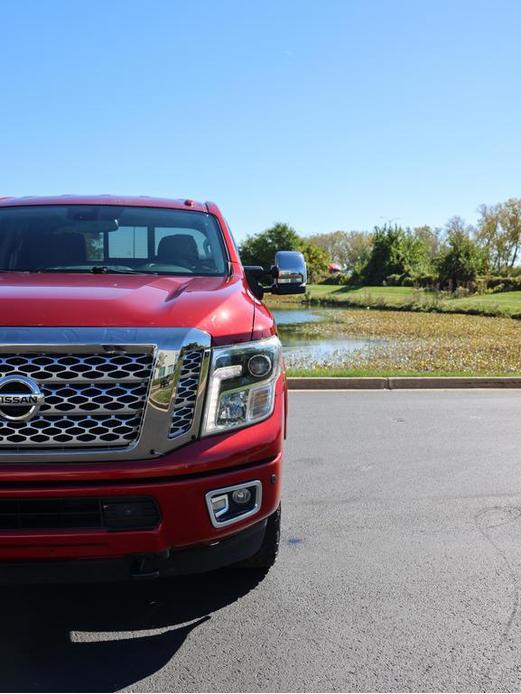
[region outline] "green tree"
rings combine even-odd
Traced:
[[[483,251],[471,237],[468,229],[458,217],[449,221],[446,245],[436,260],[436,264],[439,280],[446,285],[450,285],[454,288],[459,285],[475,281],[478,274],[484,271],[486,264],[486,257]]]
[[[435,241],[432,237],[433,233],[428,227],[420,227],[413,230],[395,225],[386,225],[382,227],[375,227],[369,259],[360,274],[360,278],[363,283],[371,285],[380,285],[385,282],[398,284],[407,281],[411,282],[433,280],[433,264],[430,245]]]
[[[299,249],[303,254],[305,258],[308,271],[308,278],[309,282],[314,283],[318,282],[326,277],[328,272],[328,265],[330,261],[330,258],[327,252],[322,248],[313,242],[303,238]]]
[[[345,266],[346,248],[346,231],[337,231],[313,235],[309,237],[309,240],[314,243],[325,251],[332,262],[337,263],[344,267]]]
[[[308,239],[325,250],[331,260],[339,265],[348,272],[360,272],[367,262],[371,252],[372,242],[372,235],[366,232],[354,231],[348,232],[339,230],[334,232],[313,235]]]
[[[437,256],[441,250],[442,240],[442,230],[439,228],[433,228],[428,225],[422,225],[413,229],[412,233],[423,245],[430,264]]]
[[[308,239],[301,238],[293,228],[283,223],[277,223],[272,227],[246,239],[240,248],[240,256],[244,265],[261,265],[268,270],[273,264],[276,252],[280,250],[288,250],[301,251],[306,259],[309,281],[314,282],[318,281],[326,275],[330,258],[326,251]]]
[[[483,205],[479,208],[480,214],[478,225],[477,240],[486,251],[490,267],[495,273],[507,273],[517,264],[521,249],[521,199],[512,198],[504,202],[489,206]]]
[[[280,250],[301,250],[301,240],[295,229],[284,223],[276,223],[274,226],[246,239],[240,247],[240,255],[242,263],[246,265],[262,265],[265,269],[269,269],[273,264],[276,252]]]
[[[405,233],[401,227],[384,225],[383,227],[375,227],[372,239],[372,247],[370,256],[366,265],[361,274],[364,283],[370,285],[381,285],[389,276],[393,275],[400,276],[406,273],[406,266]]]
[[[402,250],[404,270],[404,275],[414,281],[416,278],[428,275],[432,268],[432,263],[428,253],[428,249],[424,239],[414,232],[408,230],[403,234],[402,241]]]
[[[348,271],[355,274],[360,274],[366,266],[371,255],[373,244],[373,235],[367,232],[351,231],[349,234],[346,266]]]

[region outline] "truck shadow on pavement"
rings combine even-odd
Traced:
[[[254,588],[265,576],[256,572],[223,570],[209,574],[135,583],[10,587],[2,588],[0,600],[0,691],[54,692],[113,691],[126,687],[158,671],[176,654],[190,632],[209,619],[213,612],[234,602]]]

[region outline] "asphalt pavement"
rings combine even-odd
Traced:
[[[362,691],[463,691],[521,690],[521,394],[515,391],[411,391],[291,392],[284,489],[282,550],[276,567],[262,579],[230,571],[168,581],[102,586],[3,588],[0,594],[0,687],[2,691]]]

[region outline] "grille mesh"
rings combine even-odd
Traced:
[[[28,422],[2,421],[0,427],[0,442],[4,445],[32,447],[91,446],[118,446],[127,445],[135,440],[139,429],[140,417],[125,417],[108,415],[108,417],[99,416],[75,417],[70,416],[48,417],[37,416]]]
[[[45,397],[45,401],[36,417],[26,422],[8,421],[0,415],[0,448],[17,448],[32,449],[73,447],[80,448],[101,447],[108,448],[128,446],[138,439],[152,367],[153,355],[146,353],[118,353],[55,353],[38,353],[0,354],[0,377],[11,375],[26,376],[38,383]]]
[[[131,354],[119,353],[85,354],[41,354],[37,353],[11,354],[0,354],[0,377],[11,375],[23,375],[38,381],[77,382],[82,381],[88,383],[95,381],[122,382],[145,380],[149,378],[152,360],[152,356],[148,354]]]
[[[172,414],[172,420],[168,438],[173,439],[189,432],[193,423],[197,399],[198,388],[200,379],[203,356],[203,350],[189,349],[184,354],[176,391],[175,403]]]
[[[110,384],[97,383],[93,385],[47,385],[42,388],[46,403],[41,407],[40,414],[53,414],[78,413],[87,414],[94,411],[98,413],[134,414],[143,408],[147,390],[147,383],[129,384],[124,383]]]

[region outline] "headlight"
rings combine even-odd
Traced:
[[[281,371],[282,354],[280,341],[277,337],[226,347],[213,349],[209,378],[208,393],[203,421],[202,436],[242,427],[262,421],[272,414],[274,405],[275,383]]]

